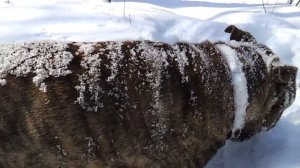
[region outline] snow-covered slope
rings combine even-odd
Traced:
[[[252,33],[258,41],[267,45],[280,56],[283,62],[293,64],[300,67],[300,7],[291,6],[284,0],[265,0],[265,12],[260,0],[253,0],[249,1],[241,0],[127,0],[125,6],[122,0],[112,0],[112,4],[104,3],[100,0],[53,0],[49,1],[33,0],[0,0],[0,42],[4,43],[33,40],[88,41],[142,39],[168,42],[172,43],[178,41],[198,42],[208,39],[214,41],[221,40],[226,41],[230,38],[222,31],[230,24],[234,24],[243,29]],[[241,143],[228,142],[216,155],[206,167],[211,168],[237,168],[241,167],[250,168],[255,167],[260,168],[300,168],[300,94],[299,90],[294,104],[286,111],[276,127],[268,132],[260,133],[248,141]],[[298,75],[297,81],[299,89],[300,75]]]

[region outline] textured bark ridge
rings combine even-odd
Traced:
[[[283,65],[275,54],[265,46],[256,42],[250,33],[240,30],[233,25],[225,30],[231,34],[232,41],[212,43],[208,41],[194,44],[186,43],[167,44],[162,42],[136,41],[84,43],[38,42],[0,45],[0,167],[10,168],[15,167],[129,167],[146,168],[181,167],[203,167],[227,139],[242,141],[263,129],[267,130],[274,126],[284,110],[292,103],[295,96],[295,80],[297,68],[289,65]]]

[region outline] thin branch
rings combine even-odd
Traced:
[[[264,0],[262,0],[262,3],[265,14],[267,12],[265,6]]]
[[[123,16],[125,19],[125,9],[126,11],[125,4],[126,4],[125,0],[124,1],[124,5],[123,12]]]
[[[272,10],[272,14],[273,13],[278,4],[278,0],[277,0]]]

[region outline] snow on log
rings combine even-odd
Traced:
[[[171,44],[149,41],[110,41],[89,43],[40,41],[0,45],[0,167],[141,167],[203,167],[227,139],[238,141],[245,140],[261,130],[268,130],[276,124],[284,109],[290,106],[294,99],[296,91],[295,82],[297,68],[290,65],[284,65],[272,51],[255,40],[249,32],[245,32],[232,25],[225,30],[232,35],[229,42],[213,42],[206,41],[194,44],[182,42]]]

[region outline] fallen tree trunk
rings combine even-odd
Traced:
[[[224,143],[227,138],[242,142],[263,129],[267,130],[273,127],[280,117],[284,109],[291,105],[295,96],[295,80],[297,68],[292,66],[282,64],[274,53],[264,45],[257,43],[250,33],[242,31],[230,25],[225,31],[231,34],[231,40],[236,40],[227,43],[221,42],[212,43],[207,41],[195,44],[185,43],[168,44],[159,42],[139,41],[84,43],[39,42],[0,45],[0,125],[0,167],[167,167],[203,167]]]

